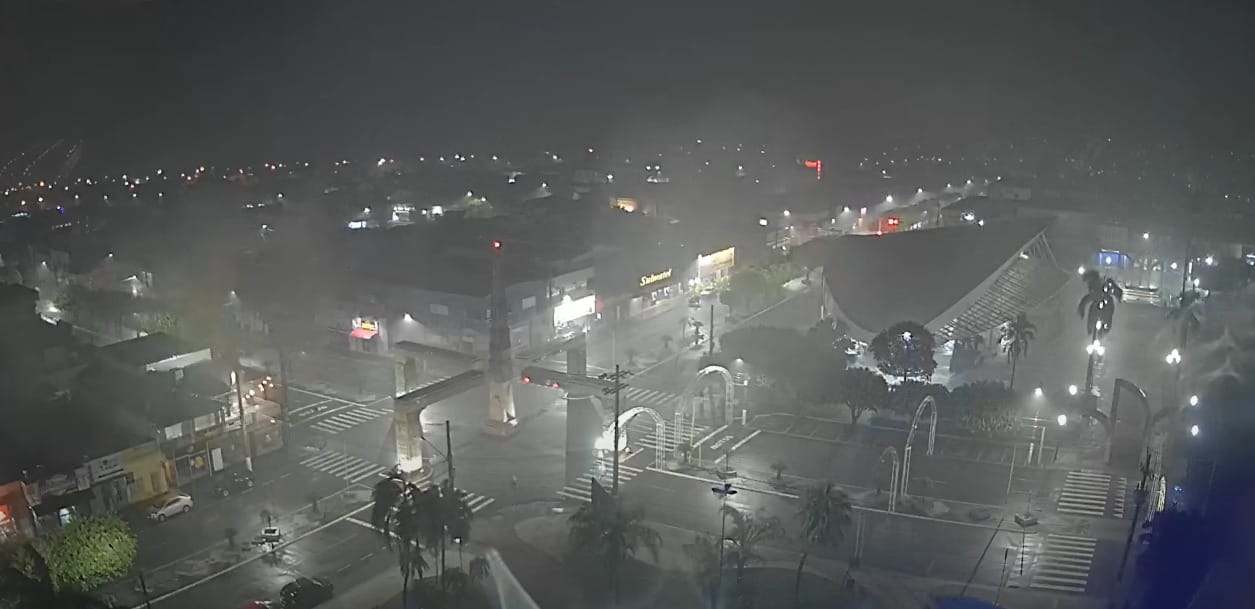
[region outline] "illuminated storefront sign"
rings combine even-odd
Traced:
[[[372,319],[355,318],[353,321],[353,329],[350,334],[352,337],[367,340],[375,337],[379,331],[379,327],[377,321]]]
[[[639,283],[640,287],[644,287],[670,279],[672,275],[672,269],[669,268],[664,271],[640,277]]]
[[[594,295],[589,295],[581,298],[572,300],[569,296],[564,298],[563,302],[554,307],[554,318],[553,322],[556,327],[595,313],[596,299]]]
[[[729,247],[722,250],[716,251],[707,255],[698,255],[698,264],[700,268],[705,269],[709,267],[729,267],[733,266],[735,259],[735,247]]]

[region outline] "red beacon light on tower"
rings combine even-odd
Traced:
[[[502,242],[498,240],[493,240],[491,243],[492,248],[495,250],[500,250],[502,247]]]

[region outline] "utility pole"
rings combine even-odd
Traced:
[[[715,305],[712,303],[709,308],[708,349],[708,355],[713,357],[715,338]],[[724,398],[726,399],[730,399],[730,395]]]
[[[1142,509],[1146,502],[1148,493],[1147,487],[1149,482],[1151,453],[1147,450],[1144,461],[1141,465],[1141,478],[1137,487],[1134,492],[1135,508],[1133,518],[1130,524],[1116,581],[1122,581],[1127,563],[1132,540],[1141,516]]]
[[[446,420],[445,425],[446,447],[446,461],[449,484],[450,489],[456,489],[454,482],[454,476],[455,470],[453,460],[453,453],[451,441],[451,430],[450,421]]]
[[[598,378],[605,380],[613,380],[615,384],[610,388],[603,389],[603,395],[613,392],[614,398],[613,439],[612,496],[617,497],[619,484],[620,430],[619,418],[621,409],[620,398],[620,390],[627,386],[621,379],[631,376],[633,372],[620,370],[620,366],[616,363],[614,373],[602,373]]]
[[[236,395],[238,413],[240,418],[240,423],[243,446],[245,454],[245,466],[248,472],[253,471],[251,443],[247,428],[243,396],[241,386],[242,381],[241,376],[238,355],[234,358],[235,369],[231,373],[231,378],[233,382]]]

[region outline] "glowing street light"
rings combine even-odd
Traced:
[[[1082,275],[1086,272],[1084,271],[1086,270],[1084,266],[1078,266],[1077,271],[1078,275]]]
[[[1195,424],[1190,427],[1189,431],[1191,435],[1195,437],[1199,435],[1200,431],[1199,425]]]
[[[1103,356],[1105,352],[1105,348],[1099,340],[1095,340],[1089,345],[1087,345],[1086,350],[1088,354],[1092,355]]]
[[[1182,359],[1179,349],[1173,348],[1165,357],[1165,361],[1170,365],[1175,365],[1180,363]]]
[[[1214,256],[1210,255],[1208,255],[1204,260],[1205,263],[1209,266],[1214,266],[1216,263]]]
[[[1057,422],[1059,426],[1066,426],[1068,418],[1066,414],[1059,414],[1057,417]]]
[[[1073,384],[1068,386],[1067,390],[1069,395],[1073,396],[1077,395],[1079,390],[1077,385]]]
[[[1034,396],[1039,398],[1042,397],[1044,393],[1042,388],[1037,386],[1034,390]]]
[[[1142,237],[1144,240],[1148,240],[1150,237],[1150,233],[1148,232],[1144,232],[1142,236]]]
[[[768,219],[764,217],[760,217],[758,221],[759,226],[764,226],[764,227],[768,225]]]
[[[788,217],[791,215],[790,211],[786,209],[786,210],[783,211],[783,215],[784,217]]]
[[[1190,395],[1188,402],[1191,407],[1197,407],[1199,403],[1199,397],[1196,395]]]

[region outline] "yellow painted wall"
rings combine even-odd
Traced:
[[[167,491],[169,487],[165,467],[165,457],[155,442],[130,449],[122,454],[122,464],[125,471],[132,476],[133,481],[130,485],[130,503],[136,503],[148,500]]]

